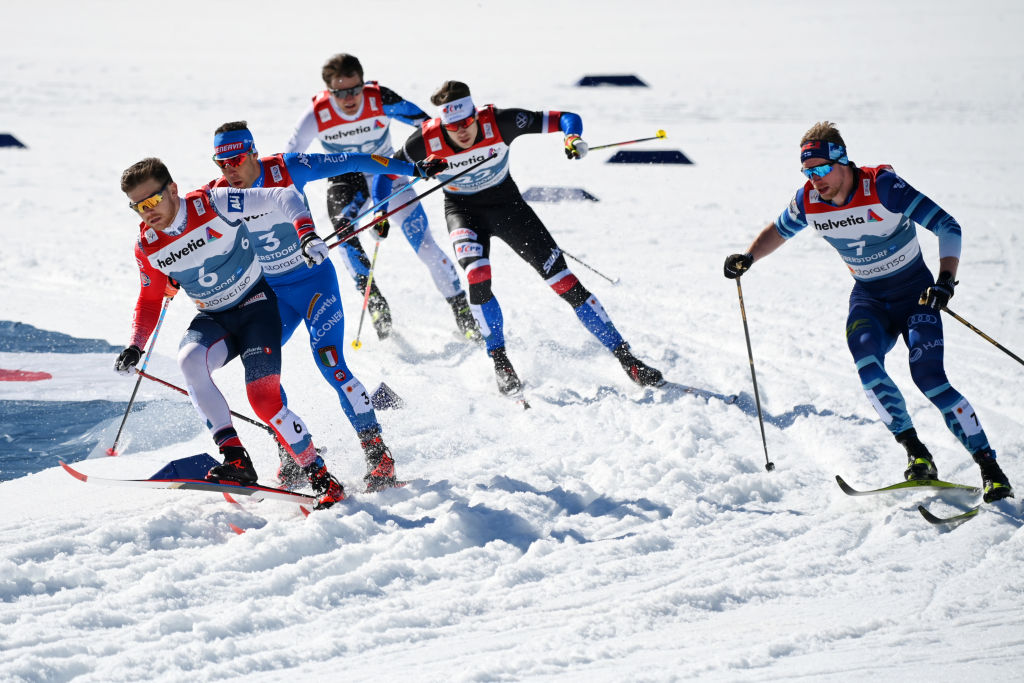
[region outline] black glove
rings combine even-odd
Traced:
[[[937,282],[922,292],[919,299],[919,304],[924,305],[935,310],[940,310],[944,308],[954,293],[954,288],[957,282],[953,280],[952,274],[947,271],[942,271],[939,275]]]
[[[449,165],[447,160],[443,158],[432,155],[423,160],[415,162],[417,176],[423,178],[432,178],[447,169]]]
[[[372,229],[378,239],[384,239],[389,235],[390,224],[388,218],[385,218],[374,224]],[[380,218],[384,214],[376,214],[375,219]]]
[[[753,256],[748,252],[743,254],[733,254],[726,258],[724,265],[724,276],[729,279],[736,279],[745,273],[752,265],[754,261]]]
[[[126,375],[130,374],[130,369],[138,364],[142,356],[142,350],[135,345],[131,345],[123,350],[118,357],[114,366],[115,371],[122,375]]]

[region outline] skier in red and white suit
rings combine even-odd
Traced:
[[[249,189],[221,188],[195,190],[182,198],[166,167],[159,159],[147,158],[126,169],[120,183],[132,207],[143,219],[134,251],[142,280],[136,305],[130,345],[119,355],[114,369],[125,374],[141,360],[141,351],[156,325],[162,298],[172,280],[193,300],[199,310],[182,339],[178,360],[194,405],[209,426],[225,462],[211,469],[206,478],[249,484],[257,482],[257,473],[231,422],[228,405],[213,382],[208,357],[209,349],[223,339],[237,350],[245,369],[246,387],[250,404],[306,473],[322,508],[344,499],[344,491],[317,454],[304,422],[283,404],[280,383],[281,353],[281,320],[274,291],[267,283],[254,249],[255,244],[242,218],[248,212],[280,210],[294,225],[309,265],[325,261],[328,247],[315,235],[313,223],[302,196],[292,188]]]

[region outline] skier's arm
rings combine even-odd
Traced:
[[[360,172],[368,174],[384,174],[416,176],[417,172],[415,165],[409,162],[385,156],[356,153],[346,154],[293,154],[288,153],[281,155],[296,186],[301,189],[307,182],[354,172]]]
[[[918,191],[893,171],[881,171],[876,178],[879,199],[884,207],[890,211],[903,214],[938,237],[940,262],[940,273],[945,271],[955,277],[958,266],[962,243],[962,234],[961,227],[955,219],[924,194]]]
[[[140,275],[140,290],[134,309],[129,346],[144,348],[158,321],[164,296],[172,297],[177,291],[177,287],[168,276],[151,265],[146,255],[142,252],[141,245],[136,241],[135,256]]]
[[[430,118],[419,106],[403,98],[388,88],[381,86],[382,107],[386,116],[412,126],[418,126],[421,122]]]

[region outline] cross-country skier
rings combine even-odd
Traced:
[[[130,344],[116,359],[115,370],[127,374],[139,361],[144,347],[156,324],[166,288],[173,280],[199,308],[182,340],[177,358],[193,403],[208,426],[225,460],[210,470],[206,478],[250,484],[257,481],[257,473],[232,424],[229,407],[211,377],[211,370],[222,365],[227,354],[239,355],[245,369],[246,390],[251,406],[302,468],[319,500],[317,507],[324,508],[344,499],[344,489],[326,468],[303,421],[284,404],[280,385],[281,349],[281,322],[275,293],[265,280],[256,252],[257,245],[241,217],[248,213],[279,212],[286,217],[310,266],[326,260],[328,247],[315,236],[313,222],[300,193],[289,187],[251,189],[203,188],[178,197],[178,188],[165,165],[157,158],[146,158],[125,170],[120,183],[134,211],[143,219],[134,249],[142,283],[135,308]]]
[[[393,153],[389,129],[392,119],[414,126],[429,117],[419,107],[373,81],[364,82],[363,69],[357,57],[339,53],[330,58],[322,67],[322,77],[327,89],[314,96],[310,107],[304,112],[285,148],[286,152],[304,152],[314,139],[318,139],[328,153],[370,153],[389,156]],[[481,337],[455,269],[450,259],[438,246],[431,234],[424,209],[417,203],[394,214],[393,219],[430,273],[436,287],[451,307],[460,333],[468,339],[478,342]],[[327,209],[335,230],[342,230],[343,237],[351,219],[371,200],[371,179],[363,172],[347,172],[330,178],[327,190]],[[343,243],[347,259],[346,265],[360,293],[365,292],[371,263],[356,237]],[[368,306],[378,337],[383,339],[390,333],[392,326],[390,307],[378,288],[379,275],[374,274]],[[408,187],[393,198],[393,205],[397,206],[416,196],[404,177],[394,178],[395,188]],[[392,186],[389,182],[378,186],[380,193],[373,202],[391,194]],[[386,221],[381,227],[385,235],[388,225]]]
[[[509,172],[509,145],[522,134],[564,133],[564,150],[569,159],[581,159],[589,150],[582,138],[582,121],[578,115],[570,112],[497,109],[490,104],[477,111],[466,83],[448,80],[432,95],[431,102],[441,108],[441,117],[423,122],[394,156],[414,162],[433,156],[448,159],[449,167],[437,177],[443,180],[476,163],[475,169],[444,187],[447,227],[459,264],[465,270],[469,286],[469,300],[486,341],[486,350],[493,361],[499,389],[505,395],[518,393],[522,385],[506,353],[503,314],[491,287],[490,241],[493,236],[505,242],[539,274],[553,291],[572,307],[579,320],[618,360],[633,382],[642,385],[657,385],[663,381],[661,373],[635,357],[598,300],[572,273],[553,237],[521,195]]]
[[[815,125],[801,138],[801,171],[808,179],[779,217],[756,237],[745,253],[729,255],[724,264],[724,276],[734,279],[809,225],[838,252],[854,278],[846,330],[847,342],[869,401],[908,455],[907,480],[925,480],[938,478],[932,455],[918,437],[901,394],[884,367],[884,358],[901,336],[908,348],[911,374],[916,385],[941,412],[946,424],[980,467],[986,503],[1013,495],[1012,487],[999,466],[974,407],[948,382],[943,363],[944,343],[940,312],[953,295],[961,247],[961,229],[957,221],[929,198],[912,187],[888,165],[857,167],[848,158],[846,145],[835,125],[827,121]],[[916,235],[916,222],[939,237],[939,275],[936,281],[925,264]]]
[[[318,369],[328,383],[338,394],[343,411],[357,433],[367,461],[365,480],[368,490],[379,490],[395,483],[394,460],[382,439],[380,426],[367,392],[346,364],[344,356],[344,315],[336,272],[329,259],[311,267],[307,266],[299,239],[288,217],[278,210],[260,212],[248,211],[241,215],[255,243],[255,251],[268,282],[276,294],[283,327],[280,343],[285,344],[302,321],[309,334],[309,344]],[[263,187],[292,187],[301,193],[307,182],[348,173],[367,174],[390,173],[425,177],[442,164],[427,167],[376,155],[362,154],[280,154],[259,158],[254,143],[254,138],[244,120],[222,124],[214,133],[214,161],[224,174],[210,186],[240,188]],[[301,482],[301,470],[286,453],[282,451],[279,478],[283,488],[293,488]]]

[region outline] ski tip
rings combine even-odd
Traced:
[[[856,491],[851,487],[843,480],[841,476],[835,474],[835,479],[838,485],[845,494],[850,495],[855,495]]]
[[[233,523],[228,522],[229,528],[238,535],[242,535],[246,531]]]
[[[82,474],[68,465],[63,461],[59,461],[60,466],[73,477],[81,481],[86,482],[88,479],[87,475]]]

